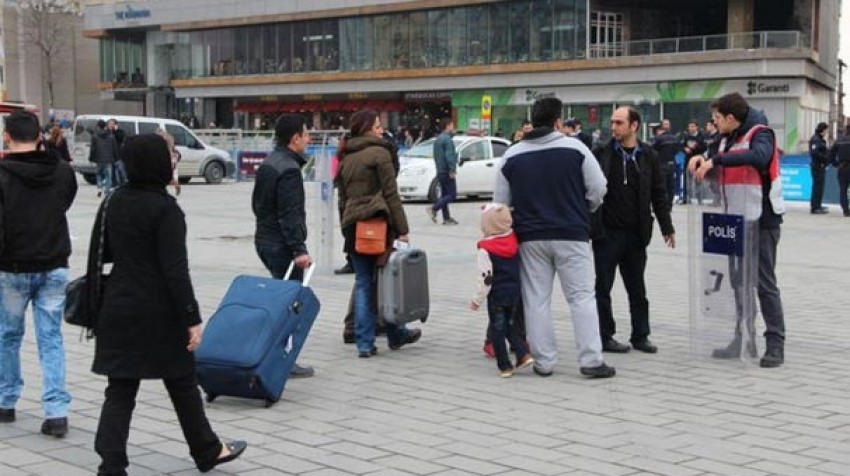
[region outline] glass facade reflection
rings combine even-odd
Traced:
[[[516,0],[482,5],[434,9],[388,14],[278,23],[200,30],[175,35],[175,44],[166,46],[181,58],[170,62],[169,79],[308,72],[382,70],[532,62],[586,57],[587,0]],[[102,81],[112,81],[119,67],[116,63],[102,62]],[[101,52],[108,51],[115,39],[102,39]]]

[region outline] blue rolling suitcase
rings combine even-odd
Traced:
[[[320,308],[319,301],[311,289],[300,282],[242,275],[232,282],[218,309],[209,320],[203,333],[201,344],[195,352],[197,377],[209,403],[221,395],[265,400],[267,408],[279,400],[286,382]],[[304,283],[308,282],[313,270],[312,266],[306,273]]]

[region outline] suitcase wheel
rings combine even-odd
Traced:
[[[213,393],[207,393],[206,397],[206,401],[209,403],[211,403],[216,399],[218,395]]]
[[[274,405],[275,401],[270,399],[265,399],[265,405],[264,403],[265,408],[269,408]]]

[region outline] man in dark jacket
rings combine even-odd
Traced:
[[[125,131],[120,128],[118,121],[114,118],[110,118],[107,122],[107,130],[114,136],[118,151],[118,160],[114,163],[113,172],[113,182],[114,186],[119,186],[127,182],[127,176],[126,167],[123,158],[122,149],[125,141],[126,135]]]
[[[11,151],[0,163],[0,297],[0,357],[2,373],[0,377],[0,423],[15,421],[15,406],[21,395],[23,380],[21,375],[20,348],[24,333],[24,319],[28,303],[32,303],[43,381],[42,400],[45,417],[41,433],[62,438],[68,430],[67,416],[71,398],[66,389],[65,358],[61,328],[66,297],[65,292],[68,279],[68,259],[71,253],[71,245],[66,214],[76,196],[77,186],[73,170],[55,154],[38,149],[40,129],[37,117],[30,112],[16,111],[6,118],[3,139]]]
[[[688,184],[689,180],[687,170],[687,164],[690,158],[696,155],[705,153],[706,146],[703,134],[699,131],[699,122],[692,118],[688,123],[687,128],[681,135],[682,149],[685,159],[681,164],[677,163],[676,166],[677,174],[681,175],[677,179],[677,183],[680,183],[681,189],[681,195],[679,203],[688,204],[689,202]]]
[[[839,200],[845,217],[850,217],[850,205],[848,205],[848,186],[850,186],[850,126],[847,126],[843,134],[833,143],[829,153],[829,161],[838,167],[839,196]]]
[[[652,145],[656,152],[665,178],[667,195],[671,208],[677,191],[676,176],[676,168],[675,157],[678,152],[682,151],[682,145],[679,139],[663,122],[660,128],[660,132],[653,138]],[[669,125],[669,121],[665,119],[665,123]]]
[[[444,121],[444,130],[438,137],[434,144],[433,152],[441,194],[436,203],[428,206],[427,211],[433,222],[437,223],[437,211],[442,211],[443,225],[455,225],[459,223],[450,215],[449,204],[456,199],[457,155],[452,137],[455,127],[453,120],[449,118]]]
[[[595,290],[603,351],[624,353],[630,351],[630,346],[617,341],[613,338],[616,329],[610,295],[618,266],[628,295],[632,329],[630,342],[635,349],[649,353],[657,353],[657,348],[649,339],[649,306],[644,279],[647,257],[646,249],[652,237],[653,210],[657,218],[666,244],[675,248],[675,234],[670,215],[670,204],[667,199],[664,175],[655,152],[649,145],[638,140],[637,135],[641,122],[640,114],[631,107],[620,107],[613,112],[611,120],[612,141],[593,151],[607,180],[608,191],[602,206],[594,213],[593,228],[593,247],[596,275]]]
[[[826,141],[824,137],[829,127],[827,123],[822,122],[817,125],[814,133],[809,142],[809,150],[811,159],[812,188],[810,202],[810,213],[815,214],[824,214],[828,213],[828,208],[822,206],[822,201],[824,190],[826,168],[829,163],[829,152]]]
[[[306,247],[307,234],[304,185],[301,167],[305,162],[303,154],[311,141],[305,119],[300,115],[284,114],[277,121],[275,128],[276,148],[266,158],[257,171],[252,198],[252,206],[256,219],[255,246],[260,259],[275,279],[283,279],[288,268],[294,260],[295,265],[290,279],[302,280],[303,270],[311,265],[312,261]],[[295,364],[291,377],[308,377],[313,375],[313,368]]]
[[[92,133],[90,150],[89,161],[97,164],[98,198],[113,188],[113,168],[115,163],[119,158],[118,154],[119,148],[114,136],[106,127],[106,122],[102,120],[98,120],[97,125],[97,130]]]
[[[757,240],[758,257],[749,257],[746,262],[735,266],[739,271],[732,271],[731,280],[736,289],[737,322],[734,339],[727,347],[715,349],[711,355],[715,358],[739,358],[743,352],[756,356],[755,341],[744,342],[745,329],[754,330],[755,305],[745,305],[755,301],[749,296],[756,288],[760,307],[765,324],[766,351],[760,362],[762,368],[774,368],[783,365],[785,334],[784,313],[775,272],[780,228],[785,207],[782,199],[779,172],[779,152],[774,133],[767,125],[767,118],[760,111],[753,109],[739,93],[730,93],[711,102],[712,116],[722,137],[717,152],[711,159],[698,154],[690,160],[689,170],[699,182],[716,166],[723,166],[721,180],[725,190],[727,213],[739,212],[747,221],[758,222],[758,226],[747,227],[754,235],[746,239]],[[753,183],[748,178],[754,175],[760,177],[760,183]],[[751,268],[750,272],[740,270],[745,265]],[[730,267],[734,263],[730,258]]]

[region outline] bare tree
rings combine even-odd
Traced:
[[[22,31],[20,33],[27,44],[34,46],[42,56],[45,73],[43,78],[48,94],[49,107],[53,109],[55,105],[55,95],[54,90],[55,74],[72,47],[76,21],[81,12],[80,1],[68,0],[16,0],[17,7],[21,20]]]

